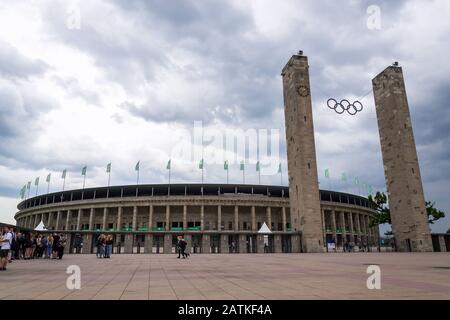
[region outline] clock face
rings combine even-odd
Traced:
[[[301,97],[305,97],[309,96],[309,88],[307,86],[301,85],[297,87],[297,91]]]

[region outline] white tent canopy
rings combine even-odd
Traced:
[[[34,230],[37,231],[43,231],[47,230],[47,229],[44,224],[42,220],[41,220],[39,224],[38,224]]]
[[[259,230],[258,233],[264,234],[268,234],[272,233],[270,229],[268,227],[266,223],[265,221]]]

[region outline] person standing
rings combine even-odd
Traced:
[[[113,241],[113,237],[110,233],[110,235],[107,235],[105,243],[105,258],[110,258],[111,253],[112,254]]]
[[[60,236],[56,233],[55,232],[53,236],[52,249],[52,259],[56,259],[58,256],[58,250],[60,243]]]
[[[66,244],[66,236],[64,234],[60,234],[60,236],[57,250],[58,254],[58,259],[61,260],[64,254],[64,252]]]
[[[4,228],[4,233],[0,238],[0,246],[1,244],[0,251],[0,271],[5,271],[8,261],[8,256],[10,249],[11,251],[12,236],[12,232],[11,234],[10,229],[7,225]]]

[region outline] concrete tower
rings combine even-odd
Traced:
[[[392,226],[398,251],[432,251],[432,245],[418,160],[402,71],[402,68],[394,64],[383,71],[372,80],[380,138],[386,183],[389,200],[389,206],[391,214]]]
[[[318,182],[313,121],[312,108],[310,90],[308,58],[300,52],[292,56],[282,71],[283,83],[283,91],[285,107],[285,119],[287,146],[288,169],[290,193],[290,207],[292,219],[293,229],[302,232],[302,252],[322,252],[324,248]]]

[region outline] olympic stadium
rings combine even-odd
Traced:
[[[42,221],[48,230],[63,232],[68,235],[70,245],[65,249],[70,253],[94,253],[96,237],[102,233],[112,234],[114,238],[114,253],[174,253],[177,235],[182,235],[188,241],[190,253],[302,253],[302,231],[292,227],[299,225],[290,211],[289,188],[284,186],[226,184],[149,184],[103,187],[63,191],[41,195],[27,199],[18,204],[18,211],[15,216],[18,228],[33,229]],[[342,251],[345,243],[354,243],[356,250],[377,250],[379,239],[378,227],[369,227],[374,211],[370,206],[368,199],[357,195],[320,189],[321,220],[324,238],[322,243],[323,251],[329,249],[325,244],[334,242],[337,251]],[[82,249],[76,247],[81,238],[83,243]]]

